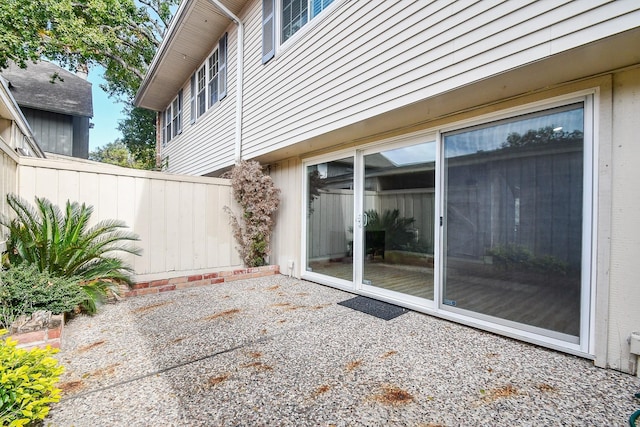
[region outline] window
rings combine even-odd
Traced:
[[[195,73],[191,75],[190,94],[190,112],[191,118],[190,122],[191,124],[195,123],[196,117],[197,117],[196,104],[196,73]]]
[[[208,60],[208,83],[209,99],[208,108],[215,104],[218,100],[218,52],[219,51],[215,50]]]
[[[280,0],[280,42],[284,43],[305,25],[332,4],[334,0]],[[263,63],[265,63],[275,55],[275,22],[274,18],[275,0],[263,0]]]
[[[162,131],[162,140],[164,145],[170,141],[174,137],[175,137],[182,132],[182,91],[181,89],[178,95],[169,105],[162,115],[163,126]]]
[[[206,63],[198,70],[197,75],[197,117],[200,117],[206,110],[206,102],[205,104],[206,90],[205,80],[206,72]]]
[[[174,137],[182,132],[182,89],[179,93],[177,98],[173,101],[172,106],[172,110],[173,114],[172,119],[172,131]]]
[[[163,127],[163,145],[169,142],[172,138],[172,130],[171,132],[172,124],[172,104],[170,104],[164,112],[163,117],[162,116],[164,126]]]
[[[206,112],[207,109],[212,107],[221,100],[226,97],[227,85],[227,34],[225,33],[219,40],[218,46],[201,66],[191,77],[191,96],[190,100],[191,110],[191,124],[195,123],[196,119]],[[180,109],[183,102],[180,97]]]

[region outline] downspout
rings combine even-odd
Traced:
[[[234,14],[218,0],[209,0],[217,7],[230,19],[237,25],[238,29],[237,54],[236,81],[236,131],[234,157],[235,163],[239,163],[242,158],[242,130],[243,108],[243,73],[244,39],[244,29],[243,24],[238,17]]]

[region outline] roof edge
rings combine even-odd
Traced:
[[[167,52],[168,48],[176,34],[177,28],[181,25],[185,18],[189,9],[191,8],[194,3],[192,0],[184,0],[180,5],[174,16],[158,50],[155,55],[136,94],[133,102],[135,106],[140,107],[141,98],[145,95],[151,81]]]

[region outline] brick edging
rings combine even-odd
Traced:
[[[52,317],[57,319],[58,326],[54,328],[49,328],[28,332],[9,335],[10,337],[18,342],[17,347],[24,349],[30,349],[35,347],[44,348],[48,345],[54,348],[61,348],[61,343],[65,320],[63,315],[55,315]]]
[[[260,267],[238,269],[226,271],[222,271],[185,276],[174,277],[169,279],[162,279],[151,281],[134,283],[131,287],[121,294],[125,297],[129,297],[153,294],[170,291],[222,283],[232,281],[269,276],[279,274],[279,265],[269,265]]]

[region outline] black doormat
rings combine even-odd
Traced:
[[[384,320],[390,320],[399,316],[409,311],[409,310],[401,307],[377,300],[361,296],[359,296],[337,303],[337,304],[371,315]]]

